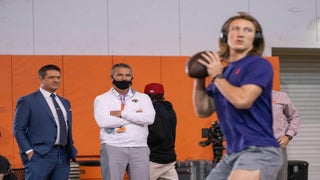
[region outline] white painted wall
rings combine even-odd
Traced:
[[[267,44],[265,55],[271,55],[271,47],[297,47],[316,48],[320,47],[318,22],[317,18],[320,7],[320,0],[261,0],[257,1],[253,0],[232,1],[204,0],[197,1],[193,0],[0,0],[0,54],[62,55],[171,55],[175,56],[184,55],[191,55],[202,50],[217,50],[217,42],[222,24],[231,16],[235,15],[239,11],[246,11],[256,17],[262,25]]]

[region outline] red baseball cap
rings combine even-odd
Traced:
[[[162,84],[158,83],[150,83],[146,85],[144,91],[145,94],[164,94],[164,88]]]

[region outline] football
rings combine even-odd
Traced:
[[[185,70],[187,75],[192,78],[204,78],[208,76],[207,70],[205,66],[199,63],[198,60],[201,59],[207,61],[200,55],[203,53],[205,53],[205,51],[200,51],[202,52],[197,53],[189,58],[186,64]]]

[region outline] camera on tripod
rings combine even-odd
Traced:
[[[202,128],[202,138],[206,138],[208,139],[199,142],[199,145],[203,147],[210,146],[208,145],[212,144],[213,155],[212,168],[214,168],[218,162],[219,162],[223,155],[223,151],[225,148],[223,145],[224,137],[219,125],[218,121],[214,122],[210,128]]]
[[[210,128],[202,128],[202,138],[207,138],[207,140],[201,141],[199,143],[200,146],[204,147],[210,145],[212,142],[213,144],[217,142],[219,143],[222,142],[224,138],[218,122],[214,122]]]

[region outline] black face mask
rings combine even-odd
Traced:
[[[122,90],[124,90],[128,88],[132,85],[132,81],[119,81],[113,80],[113,84],[118,88]]]

